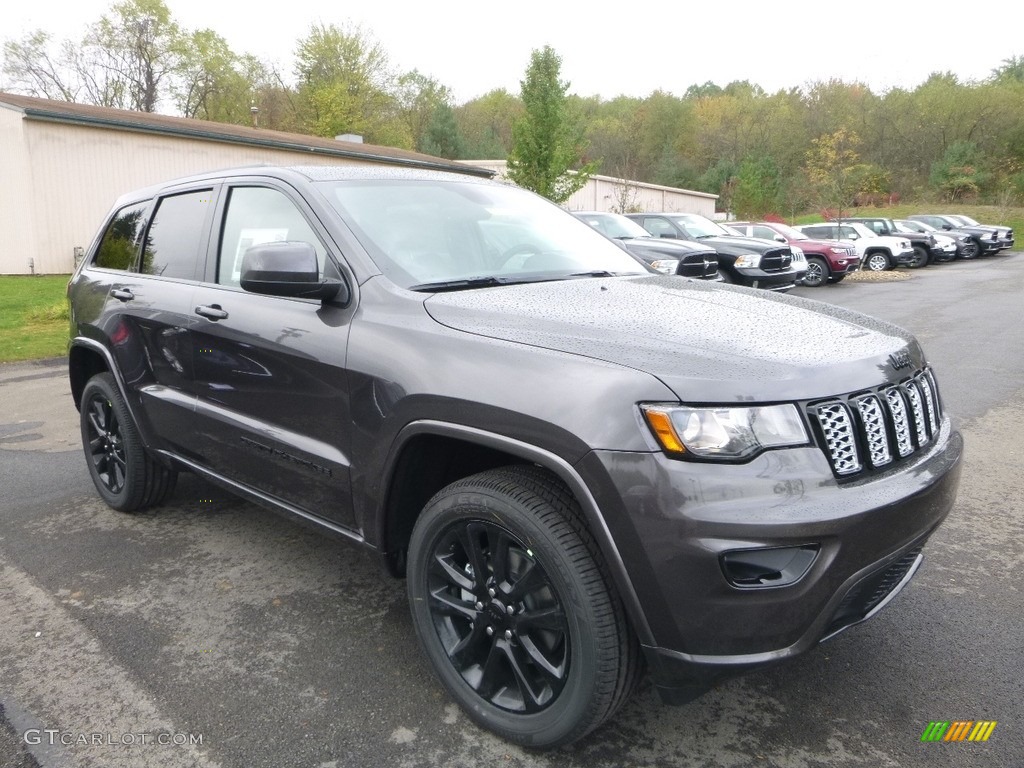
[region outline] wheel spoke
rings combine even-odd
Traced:
[[[477,693],[482,697],[489,700],[505,686],[507,675],[503,673],[503,660],[506,656],[499,648],[499,639],[493,638],[481,671],[481,675],[476,688]]]
[[[526,570],[522,573],[512,586],[508,593],[508,600],[515,602],[522,601],[525,596],[538,589],[547,586],[547,581],[542,569],[532,560],[527,562]]]
[[[471,567],[476,585],[483,585],[487,578],[487,567],[486,556],[481,547],[480,538],[487,533],[487,528],[481,524],[471,522],[458,529],[458,540]]]
[[[438,554],[434,556],[431,566],[431,572],[441,577],[451,584],[461,589],[468,591],[473,591],[475,583],[472,577],[454,563],[451,554]]]
[[[504,584],[510,582],[509,569],[509,552],[512,542],[509,536],[502,531],[492,531],[489,536],[491,543],[491,565],[495,581],[499,584]]]
[[[528,610],[517,616],[516,627],[517,631],[521,632],[534,629],[551,631],[564,633],[568,630],[566,616],[560,605],[555,605],[536,610]]]
[[[502,641],[498,646],[509,663],[515,683],[522,696],[524,707],[527,712],[536,711],[550,698],[550,691],[542,687],[539,691],[535,690],[536,684],[525,671],[530,665],[530,656],[522,648]]]
[[[434,613],[473,621],[477,617],[477,612],[471,603],[456,598],[447,593],[445,587],[430,592],[431,609]]]
[[[467,667],[475,664],[482,651],[492,642],[486,635],[482,624],[478,622],[468,634],[464,637],[448,652],[450,660],[460,673]]]
[[[521,643],[522,652],[543,675],[550,680],[553,686],[561,684],[565,677],[566,667],[564,656],[555,662],[548,658],[538,646],[529,638],[522,638]]]

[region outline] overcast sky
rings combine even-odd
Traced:
[[[210,28],[224,37],[236,52],[247,52],[276,63],[290,76],[295,42],[308,33],[311,24],[358,24],[385,49],[394,70],[418,70],[451,88],[459,104],[499,87],[517,93],[532,50],[550,44],[562,58],[562,78],[571,82],[570,93],[609,99],[621,94],[644,97],[657,89],[681,96],[692,83],[750,80],[770,92],[832,78],[865,83],[877,94],[894,87],[914,88],[935,71],[951,71],[964,81],[984,79],[1008,57],[1024,54],[1024,4],[1017,0],[979,0],[953,4],[899,0],[756,2],[703,0],[648,1],[643,3],[559,2],[555,0],[507,0],[501,3],[460,0],[369,0],[358,4],[320,0],[288,0],[282,3],[223,0],[165,0],[176,21],[186,29]],[[112,0],[5,0],[0,8],[0,40],[18,39],[33,29],[44,28],[58,38],[80,39],[86,26],[111,8]]]

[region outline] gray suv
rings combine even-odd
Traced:
[[[584,222],[530,192],[468,174],[368,167],[243,168],[184,179],[125,195],[116,202],[70,283],[70,379],[88,468],[100,496],[115,510],[134,512],[166,501],[180,472],[193,472],[245,498],[376,553],[394,576],[405,577],[417,639],[443,685],[475,722],[518,744],[550,748],[579,740],[617,712],[646,671],[667,702],[687,702],[723,676],[795,656],[881,610],[919,569],[923,546],[954,504],[963,444],[941,404],[935,373],[913,336],[881,321],[811,301],[654,273]]]

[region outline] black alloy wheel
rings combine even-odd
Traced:
[[[801,284],[810,287],[819,287],[829,281],[829,270],[823,258],[812,256],[807,256],[807,271]]]
[[[962,245],[960,252],[958,255],[960,259],[969,260],[978,256],[982,251],[981,247],[978,242],[971,240]]]
[[[530,747],[554,747],[577,741],[616,712],[635,686],[641,666],[638,645],[600,564],[598,551],[571,496],[557,479],[537,467],[510,467],[486,472],[455,482],[433,497],[416,522],[409,548],[408,589],[417,638],[444,686],[474,721],[511,741]]]
[[[153,460],[146,452],[127,408],[110,373],[102,373],[91,377],[83,390],[80,405],[80,423],[83,446],[89,471],[98,492],[108,505],[120,511],[134,512],[159,503],[172,491],[178,474]]]

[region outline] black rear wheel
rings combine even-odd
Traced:
[[[639,647],[600,563],[600,555],[571,495],[552,475],[535,467],[511,467],[481,473],[446,487],[427,504],[415,526],[409,548],[408,589],[415,627],[420,643],[446,689],[474,721],[511,741],[531,747],[554,747],[578,740],[610,717],[628,697],[638,678],[640,664]]]
[[[80,423],[83,446],[90,474],[100,495],[109,506],[120,511],[133,512],[162,502],[173,489],[176,482],[177,473],[156,462],[146,452],[130,414],[110,373],[100,373],[90,378],[83,390],[80,407]]]

